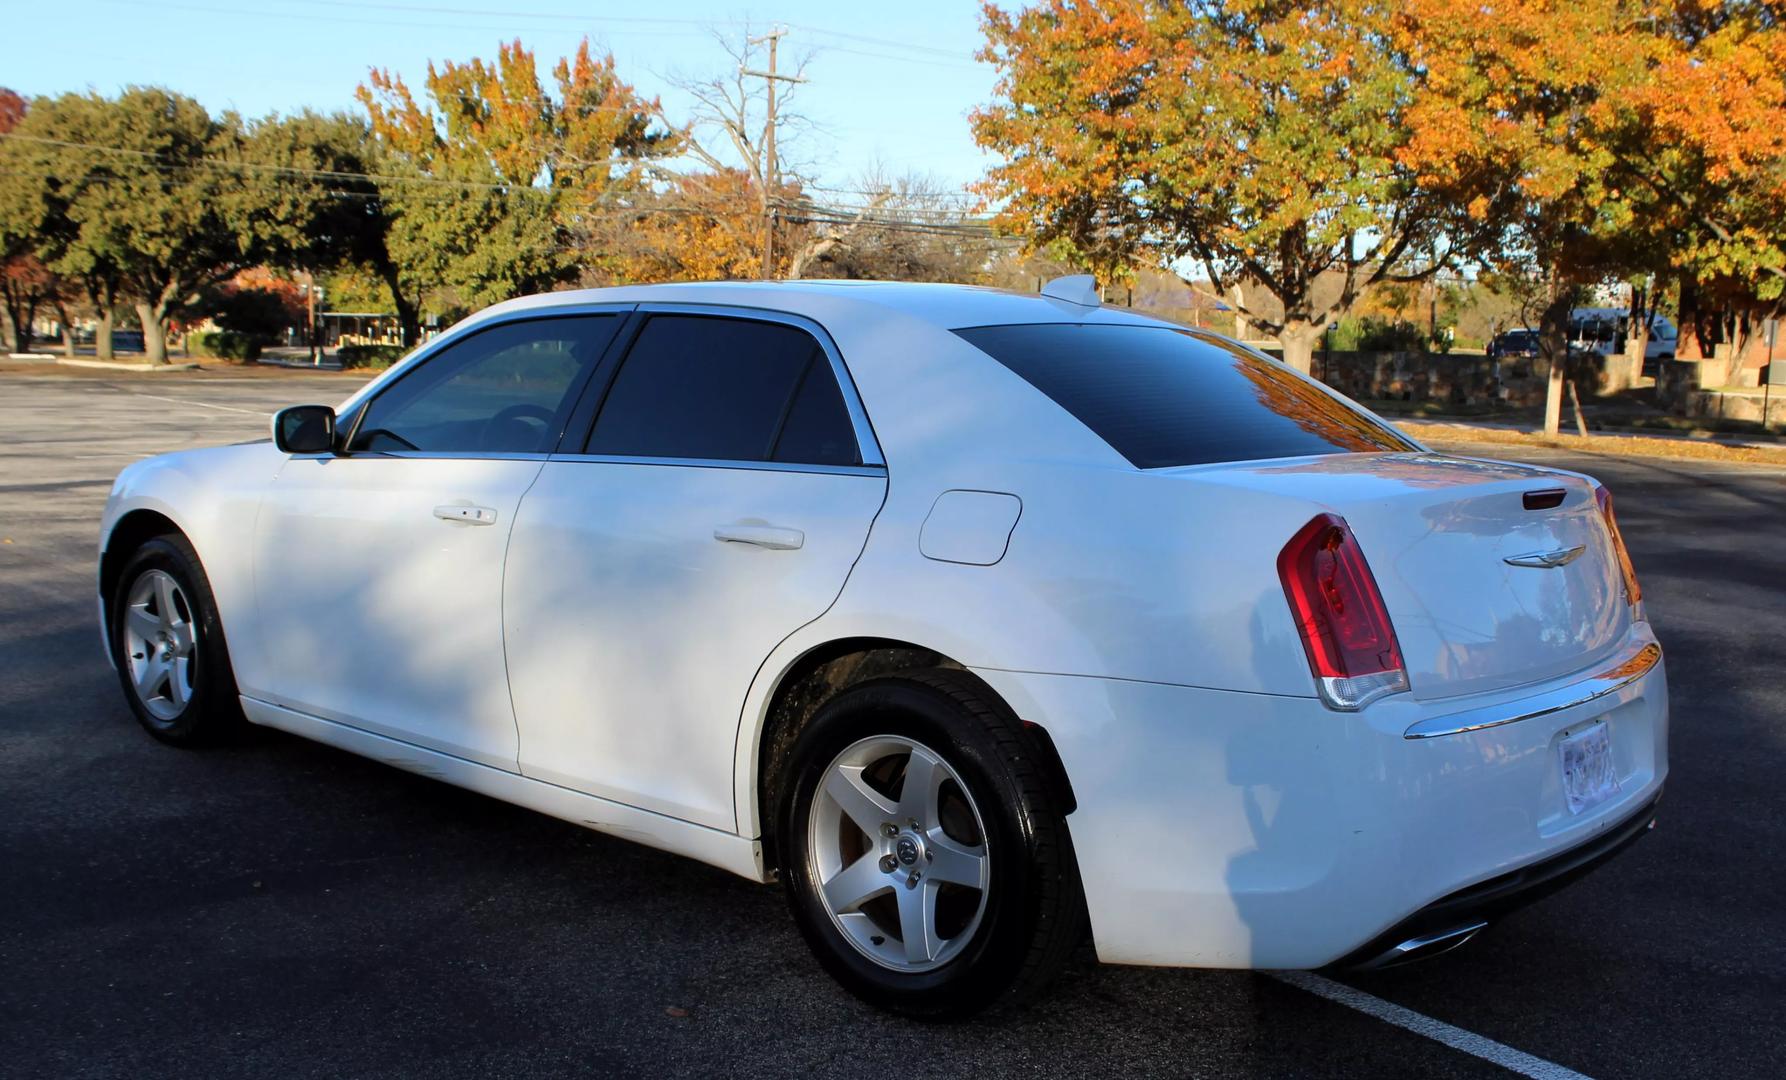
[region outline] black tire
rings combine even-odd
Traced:
[[[147,731],[162,742],[187,747],[216,741],[241,727],[243,718],[227,647],[210,584],[197,555],[185,537],[171,533],[145,541],[127,560],[110,600],[108,636],[121,687],[132,712]],[[168,711],[168,703],[147,703],[132,676],[132,662],[143,654],[133,651],[126,633],[130,597],[140,581],[155,572],[169,575],[178,587],[181,601],[176,607],[199,630],[191,651],[190,688],[183,706],[171,715],[157,715]]]
[[[819,710],[792,750],[779,818],[779,847],[788,898],[795,920],[822,966],[851,992],[877,1006],[922,1020],[962,1020],[992,1006],[1030,1001],[1058,972],[1084,937],[1084,905],[1066,823],[1023,726],[979,679],[954,669],[928,669],[865,681],[839,694]],[[813,859],[809,816],[826,770],[848,747],[878,736],[913,739],[939,755],[965,785],[982,821],[989,879],[982,916],[967,943],[941,967],[919,972],[894,971],[872,960],[843,935],[824,901]]]

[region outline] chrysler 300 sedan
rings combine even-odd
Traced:
[[[1581,474],[1434,453],[1320,384],[1233,340],[1098,305],[1085,279],[1063,279],[1034,296],[954,286],[851,282],[728,283],[567,291],[495,305],[430,342],[338,407],[296,406],[276,416],[272,440],[174,453],[133,464],[117,478],[103,519],[98,591],[107,646],[132,710],[152,735],[178,745],[204,743],[243,717],[786,888],[793,916],[824,969],[864,999],[917,1016],[952,1017],[1035,993],[1088,933],[1103,962],[1228,968],[1390,964],[1450,949],[1505,911],[1595,866],[1651,826],[1666,772],[1667,696],[1663,665],[1605,488]]]

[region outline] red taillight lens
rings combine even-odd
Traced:
[[[1614,512],[1612,496],[1604,486],[1595,486],[1596,500],[1605,520],[1620,567],[1629,603],[1635,605],[1641,602],[1641,590]]]
[[[1322,698],[1335,709],[1356,710],[1384,695],[1408,689],[1408,680],[1399,647],[1378,587],[1358,545],[1345,521],[1334,514],[1320,514],[1300,529],[1279,554],[1277,569]]]

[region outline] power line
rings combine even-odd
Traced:
[[[440,29],[488,29],[510,34],[519,29],[549,30],[572,29],[579,25],[601,26],[607,24],[678,29],[623,29],[618,32],[639,36],[704,37],[715,27],[748,28],[749,23],[739,20],[701,20],[635,16],[612,16],[380,3],[360,3],[347,0],[287,0],[291,2],[325,7],[434,15],[553,20],[562,26],[519,26],[511,21],[495,24],[359,18],[339,15],[320,15],[302,11],[253,10],[157,0],[154,6],[163,10],[181,10],[199,13],[319,21],[341,24]],[[904,55],[838,46],[825,46],[832,52],[938,66],[977,68],[981,65],[970,57],[951,50],[802,24],[791,27],[824,37],[871,44],[898,51]],[[144,6],[132,0],[100,0],[104,3],[135,8]],[[925,59],[913,53],[938,59]]]

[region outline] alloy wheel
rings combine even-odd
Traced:
[[[839,754],[826,769],[809,811],[808,869],[821,894],[821,904],[845,939],[873,962],[902,973],[928,972],[951,961],[969,944],[985,913],[991,871],[984,824],[967,786],[940,754],[915,740],[898,736],[877,736],[857,741]]]
[[[151,569],[136,579],[128,593],[122,628],[124,657],[135,693],[145,709],[159,720],[170,721],[182,715],[193,693],[199,632],[192,605],[177,581],[165,571]]]

